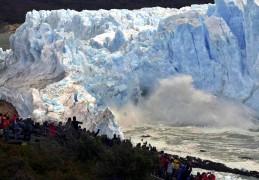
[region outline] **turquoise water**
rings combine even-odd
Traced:
[[[9,39],[11,35],[10,33],[3,33],[5,34],[0,34],[0,48],[4,49],[2,50],[10,49],[10,46]]]

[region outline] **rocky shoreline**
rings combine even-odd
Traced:
[[[257,171],[253,171],[239,170],[241,169],[227,167],[225,164],[221,163],[214,162],[209,160],[203,160],[199,158],[191,156],[181,157],[177,155],[170,155],[174,158],[178,158],[182,164],[189,164],[194,168],[199,168],[207,170],[212,170],[220,172],[224,172],[229,173],[236,174],[253,177],[259,178],[259,172]]]

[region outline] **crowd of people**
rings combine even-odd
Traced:
[[[81,124],[83,123],[78,121],[77,121],[75,116],[74,115],[73,120],[69,117],[65,125],[61,122],[58,123],[54,122],[45,121],[41,126],[40,123],[35,123],[30,116],[26,119],[20,118],[15,114],[11,118],[8,114],[4,114],[0,113],[0,135],[4,137],[5,142],[7,143],[11,140],[10,139],[11,132],[13,132],[14,138],[14,142],[18,142],[20,140],[26,141],[30,141],[31,139],[31,134],[47,136],[52,137],[63,136],[66,130],[73,130],[74,133],[78,135],[82,132],[85,131],[86,133],[86,129],[81,129],[80,123]]]
[[[158,173],[159,178],[165,179],[168,180],[215,180],[216,178],[217,177],[213,174],[209,172],[208,173],[204,172],[201,175],[199,172],[195,175],[192,174],[192,168],[191,166],[187,164],[187,165],[182,164],[178,158],[174,158],[163,151],[160,151],[158,154],[160,163],[159,168],[159,175]]]
[[[12,118],[7,114],[0,113],[0,135],[3,136],[6,143],[10,142],[10,135],[13,131],[14,138],[14,142],[17,143],[22,142],[19,140],[27,141],[31,141],[31,134],[35,134],[35,135],[51,137],[59,139],[61,144],[65,146],[65,143],[69,137],[67,132],[69,131],[72,136],[76,138],[79,138],[81,134],[85,133],[93,137],[97,137],[100,131],[100,129],[97,130],[97,132],[93,132],[87,131],[85,127],[82,129],[80,125],[83,122],[77,121],[76,116],[72,118],[68,118],[66,123],[64,124],[61,122],[58,123],[54,122],[46,121],[41,125],[38,123],[36,123],[29,117],[26,119],[19,118],[15,113]],[[198,173],[195,175],[192,174],[192,168],[189,164],[186,165],[182,164],[178,158],[174,158],[163,151],[158,152],[155,147],[153,147],[145,142],[141,147],[141,143],[139,143],[135,146],[146,149],[152,153],[158,156],[160,164],[159,165],[159,170],[156,174],[159,178],[167,180],[215,180],[216,178],[214,174],[208,173]],[[111,146],[122,143],[120,137],[115,134],[112,139],[111,139],[104,135],[105,138],[101,138],[104,145]]]
[[[62,145],[65,145],[66,141],[70,140],[74,138],[78,139],[81,134],[85,133],[93,137],[97,137],[100,131],[100,129],[91,132],[85,128],[82,129],[81,126],[82,122],[76,120],[76,116],[70,117],[68,118],[66,123],[60,122],[49,121],[45,121],[41,124],[33,121],[31,117],[26,118],[28,119],[19,118],[15,113],[12,118],[7,114],[0,113],[0,136],[3,136],[6,143],[10,143],[10,138],[13,133],[14,137],[14,143],[21,143],[21,141],[31,141],[31,133],[38,137],[43,136],[52,138],[56,138]],[[111,146],[115,143],[118,144],[122,141],[119,135],[114,134],[113,138],[111,139],[106,136],[102,140],[106,145]]]
[[[15,113],[12,118],[8,114],[4,114],[0,113],[0,134],[4,136],[5,142],[9,142],[10,140],[10,132],[13,131],[15,142],[17,142],[20,137],[21,134],[23,134],[25,140],[30,140],[32,131],[33,131],[33,124],[34,126],[33,120],[29,117],[26,119],[19,118]]]

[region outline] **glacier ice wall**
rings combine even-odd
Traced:
[[[259,47],[257,43],[259,39],[259,7],[257,1],[253,0],[242,1],[238,0],[216,0],[215,4],[203,5],[195,5],[178,10],[158,7],[131,11],[127,10],[112,10],[86,11],[78,12],[71,10],[41,11],[33,11],[27,13],[25,22],[10,39],[11,45],[11,50],[5,52],[0,49],[0,96],[13,103],[19,112],[24,116],[32,113],[36,116],[41,117],[46,114],[51,117],[62,118],[76,111],[81,118],[86,118],[89,127],[95,124],[92,128],[109,126],[109,133],[120,132],[118,125],[106,107],[111,104],[122,105],[130,101],[137,102],[140,97],[148,94],[157,80],[179,74],[190,75],[194,80],[195,87],[206,91],[218,96],[225,97],[242,102],[257,111],[259,110]],[[82,103],[77,107],[70,107],[73,102],[72,94],[74,88],[79,89],[79,99]],[[107,117],[103,113],[110,114],[105,126],[102,118],[97,122],[92,122],[94,117]]]

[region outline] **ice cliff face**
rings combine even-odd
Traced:
[[[111,113],[106,107],[110,104],[122,105],[130,101],[137,102],[139,98],[149,92],[156,80],[179,74],[191,75],[194,80],[195,87],[212,93],[216,95],[235,99],[246,104],[255,110],[259,110],[259,47],[257,43],[259,39],[259,7],[257,1],[249,0],[245,1],[237,0],[216,0],[214,5],[195,5],[181,9],[149,8],[134,11],[124,10],[107,10],[77,12],[72,10],[44,11],[34,11],[27,13],[25,22],[10,39],[11,45],[11,51],[4,52],[0,49],[0,97],[6,99],[16,107],[20,114],[25,116],[31,114],[39,118],[45,115],[59,119],[77,113],[80,118],[85,120],[88,128],[95,128],[101,127],[104,133],[120,133],[119,127]],[[79,89],[79,104],[73,106],[73,89]],[[96,123],[94,119],[98,119]]]

